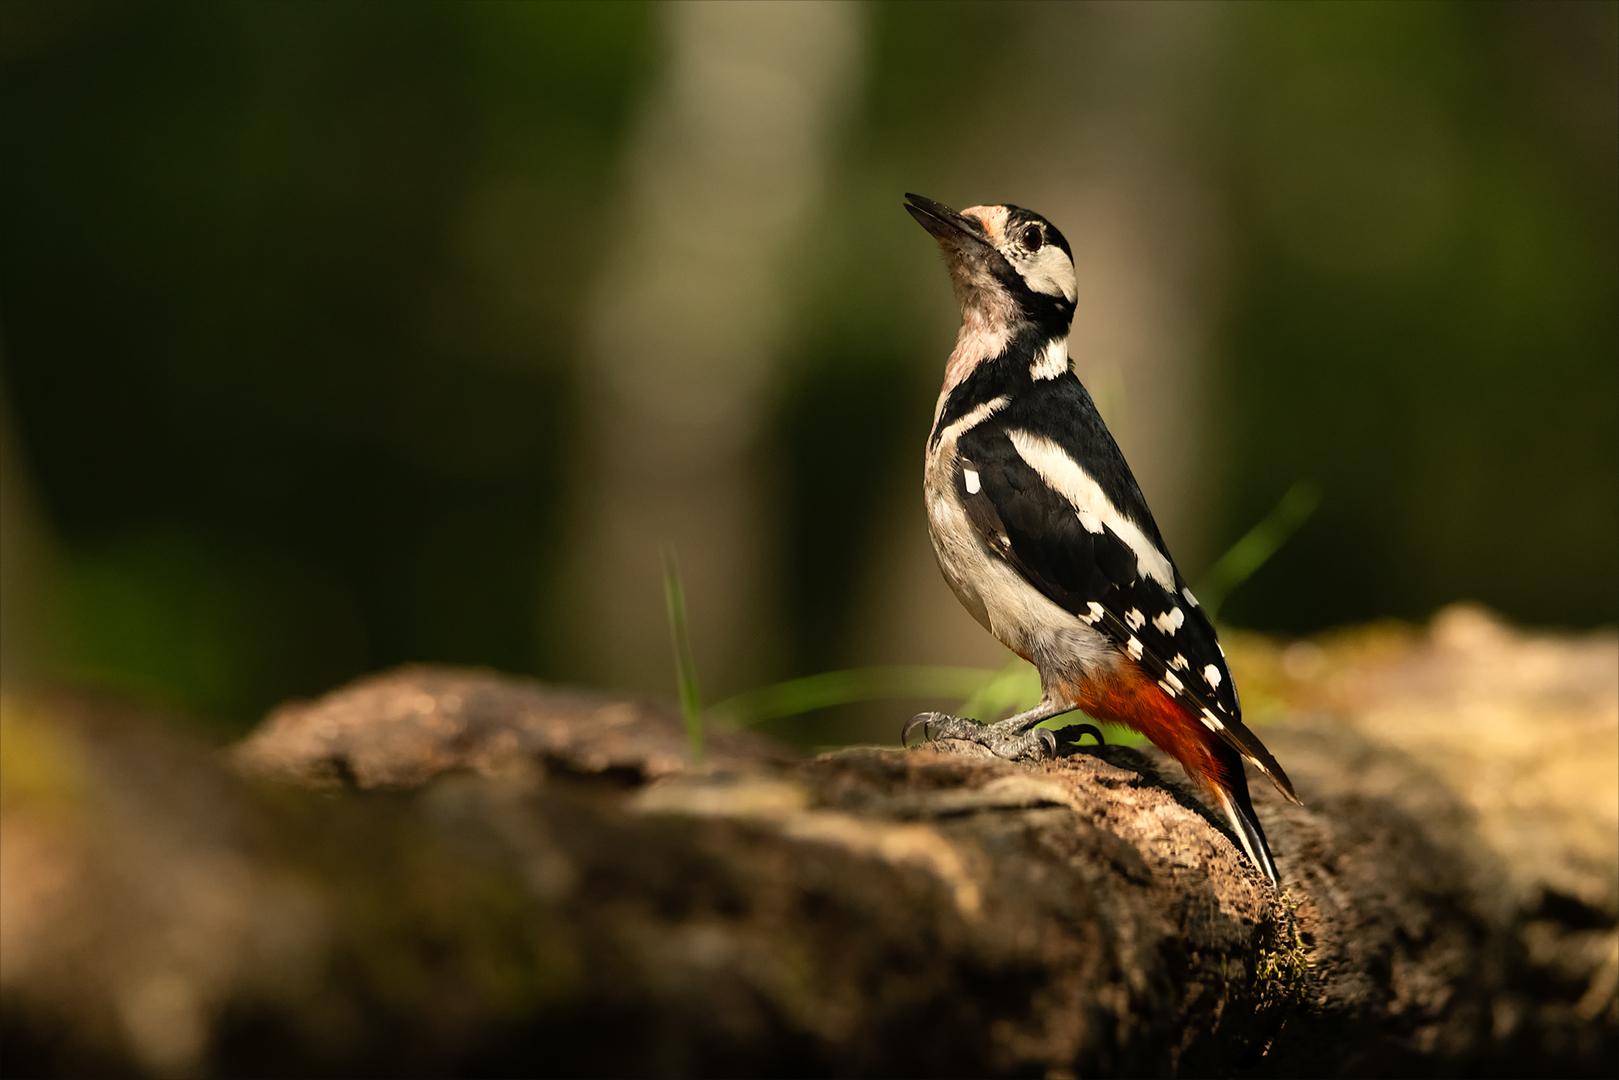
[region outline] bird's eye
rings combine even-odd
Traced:
[[[1036,225],[1030,225],[1024,229],[1021,239],[1024,247],[1032,253],[1039,250],[1044,242],[1042,230]]]

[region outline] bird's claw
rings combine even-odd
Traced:
[[[1073,745],[1077,746],[1083,736],[1088,734],[1093,737],[1097,745],[1106,745],[1102,732],[1097,726],[1087,723],[1079,723],[1068,726],[1064,729],[1067,741]]]
[[[902,748],[910,749],[909,739],[913,731],[919,726],[923,728],[923,744],[932,740],[932,723],[941,715],[933,712],[925,712],[914,715],[902,728],[901,737]]]

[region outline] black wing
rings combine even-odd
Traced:
[[[963,433],[957,442],[956,490],[977,532],[1036,588],[1063,609],[1095,627],[1233,747],[1266,773],[1289,798],[1297,799],[1284,771],[1260,741],[1242,724],[1240,703],[1213,625],[1185,590],[1185,584],[1171,562],[1174,591],[1141,570],[1137,552],[1104,521],[1083,520],[1072,501],[1055,489],[1021,455],[1008,434],[1009,422],[998,416]],[[1155,525],[1138,517],[1128,515],[1151,541],[1159,539]]]

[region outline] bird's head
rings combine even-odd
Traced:
[[[960,212],[918,195],[906,194],[908,212],[941,244],[964,320],[1011,331],[1021,324],[1031,324],[1055,337],[1066,335],[1075,309],[1076,281],[1070,246],[1061,233],[1040,214],[1011,205],[970,207]]]

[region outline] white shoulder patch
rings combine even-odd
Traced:
[[[1002,395],[978,406],[950,424],[941,433],[941,443],[949,442],[986,420],[1009,403],[1010,399],[1008,395]]]
[[[1035,381],[1049,380],[1057,378],[1069,370],[1068,338],[1067,336],[1049,341],[1030,367],[1030,376]]]
[[[1171,593],[1175,590],[1174,569],[1167,556],[1150,541],[1138,526],[1115,507],[1096,482],[1065,450],[1050,439],[1018,429],[1010,429],[1007,435],[1021,457],[1050,487],[1064,496],[1074,508],[1082,523],[1087,513],[1109,528],[1128,545],[1137,558],[1139,575],[1153,579]]]

